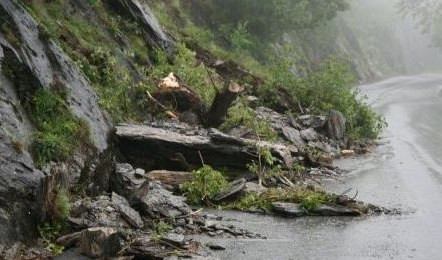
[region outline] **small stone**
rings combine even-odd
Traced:
[[[212,237],[215,237],[216,235],[216,233],[214,232],[208,232],[208,235]]]
[[[273,202],[275,203],[272,203],[273,210],[277,213],[287,216],[295,217],[299,217],[304,216],[306,215],[305,211],[299,204],[291,203],[277,202]]]
[[[226,248],[220,245],[216,244],[209,243],[208,246],[209,249],[216,251],[221,251],[226,250]]]

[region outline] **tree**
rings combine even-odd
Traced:
[[[207,1],[194,0],[190,1],[194,11],[198,12],[200,18],[201,18],[213,28],[217,28],[221,25],[233,28],[239,24],[247,22],[249,32],[255,36],[269,38],[277,37],[282,33],[291,30],[313,28],[335,17],[339,11],[345,10],[349,8],[348,0],[244,0],[209,0]]]

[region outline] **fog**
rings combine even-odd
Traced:
[[[442,46],[437,47],[433,39],[433,35],[428,29],[430,21],[434,20],[434,16],[436,12],[424,12],[422,6],[432,6],[433,0],[415,0],[411,1],[405,0],[353,0],[352,5],[349,11],[343,15],[349,24],[354,27],[355,32],[360,41],[365,41],[366,49],[374,48],[377,53],[386,56],[394,57],[396,65],[401,67],[404,73],[412,74],[428,72],[435,72],[442,71]],[[415,12],[408,10],[410,12],[404,12],[404,8],[401,8],[405,2],[411,8],[416,8]]]

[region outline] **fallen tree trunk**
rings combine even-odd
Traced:
[[[209,130],[185,127],[182,125],[174,125],[170,124],[167,126],[156,127],[144,125],[121,125],[116,127],[116,134],[120,151],[126,156],[126,160],[137,167],[148,169],[160,169],[182,171],[186,171],[202,167],[202,158],[204,163],[217,168],[227,168],[241,170],[247,169],[247,164],[257,159],[257,147],[267,146],[278,161],[277,163],[285,168],[291,167],[293,160],[293,156],[298,154],[296,148],[283,145],[237,138],[224,134],[214,129]]]
[[[217,127],[221,125],[224,121],[227,115],[229,107],[232,103],[244,89],[234,82],[230,82],[228,86],[221,92],[218,92],[212,104],[210,109],[206,115],[206,120],[205,127]]]

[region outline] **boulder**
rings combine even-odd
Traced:
[[[309,129],[301,130],[300,133],[301,137],[306,141],[314,141],[318,139],[318,135],[316,131],[312,128],[307,128]]]
[[[129,224],[135,228],[143,228],[144,224],[144,223],[139,213],[131,207],[129,205],[128,201],[124,198],[115,193],[112,193],[112,201],[117,209],[118,209],[123,219],[125,219]]]
[[[185,203],[186,198],[180,196],[176,196],[162,187],[159,183],[155,182],[149,183],[149,189],[148,193],[144,196],[140,198],[140,202],[139,206],[142,213],[146,214],[152,217],[163,217],[172,219],[177,217],[189,215],[191,211],[190,207]]]
[[[289,168],[293,161],[293,155],[298,152],[295,148],[281,144],[238,138],[222,133],[214,129],[202,129],[180,124],[161,124],[153,125],[123,125],[117,126],[116,134],[118,141],[118,146],[129,162],[137,167],[162,169],[176,171],[186,171],[190,169],[201,167],[201,155],[207,165],[221,168],[225,167],[233,169],[245,170],[250,162],[256,159],[256,155],[258,151],[257,147],[265,146],[269,148],[272,154],[277,160],[274,164]]]
[[[301,136],[301,135],[300,131],[292,127],[283,127],[282,130],[282,132],[286,139],[288,140],[297,147],[301,147],[305,145],[306,144],[304,140]]]
[[[341,112],[335,110],[331,110],[330,113],[327,123],[326,128],[327,136],[332,139],[337,140],[343,140],[345,136],[346,132],[346,120],[344,116]]]

